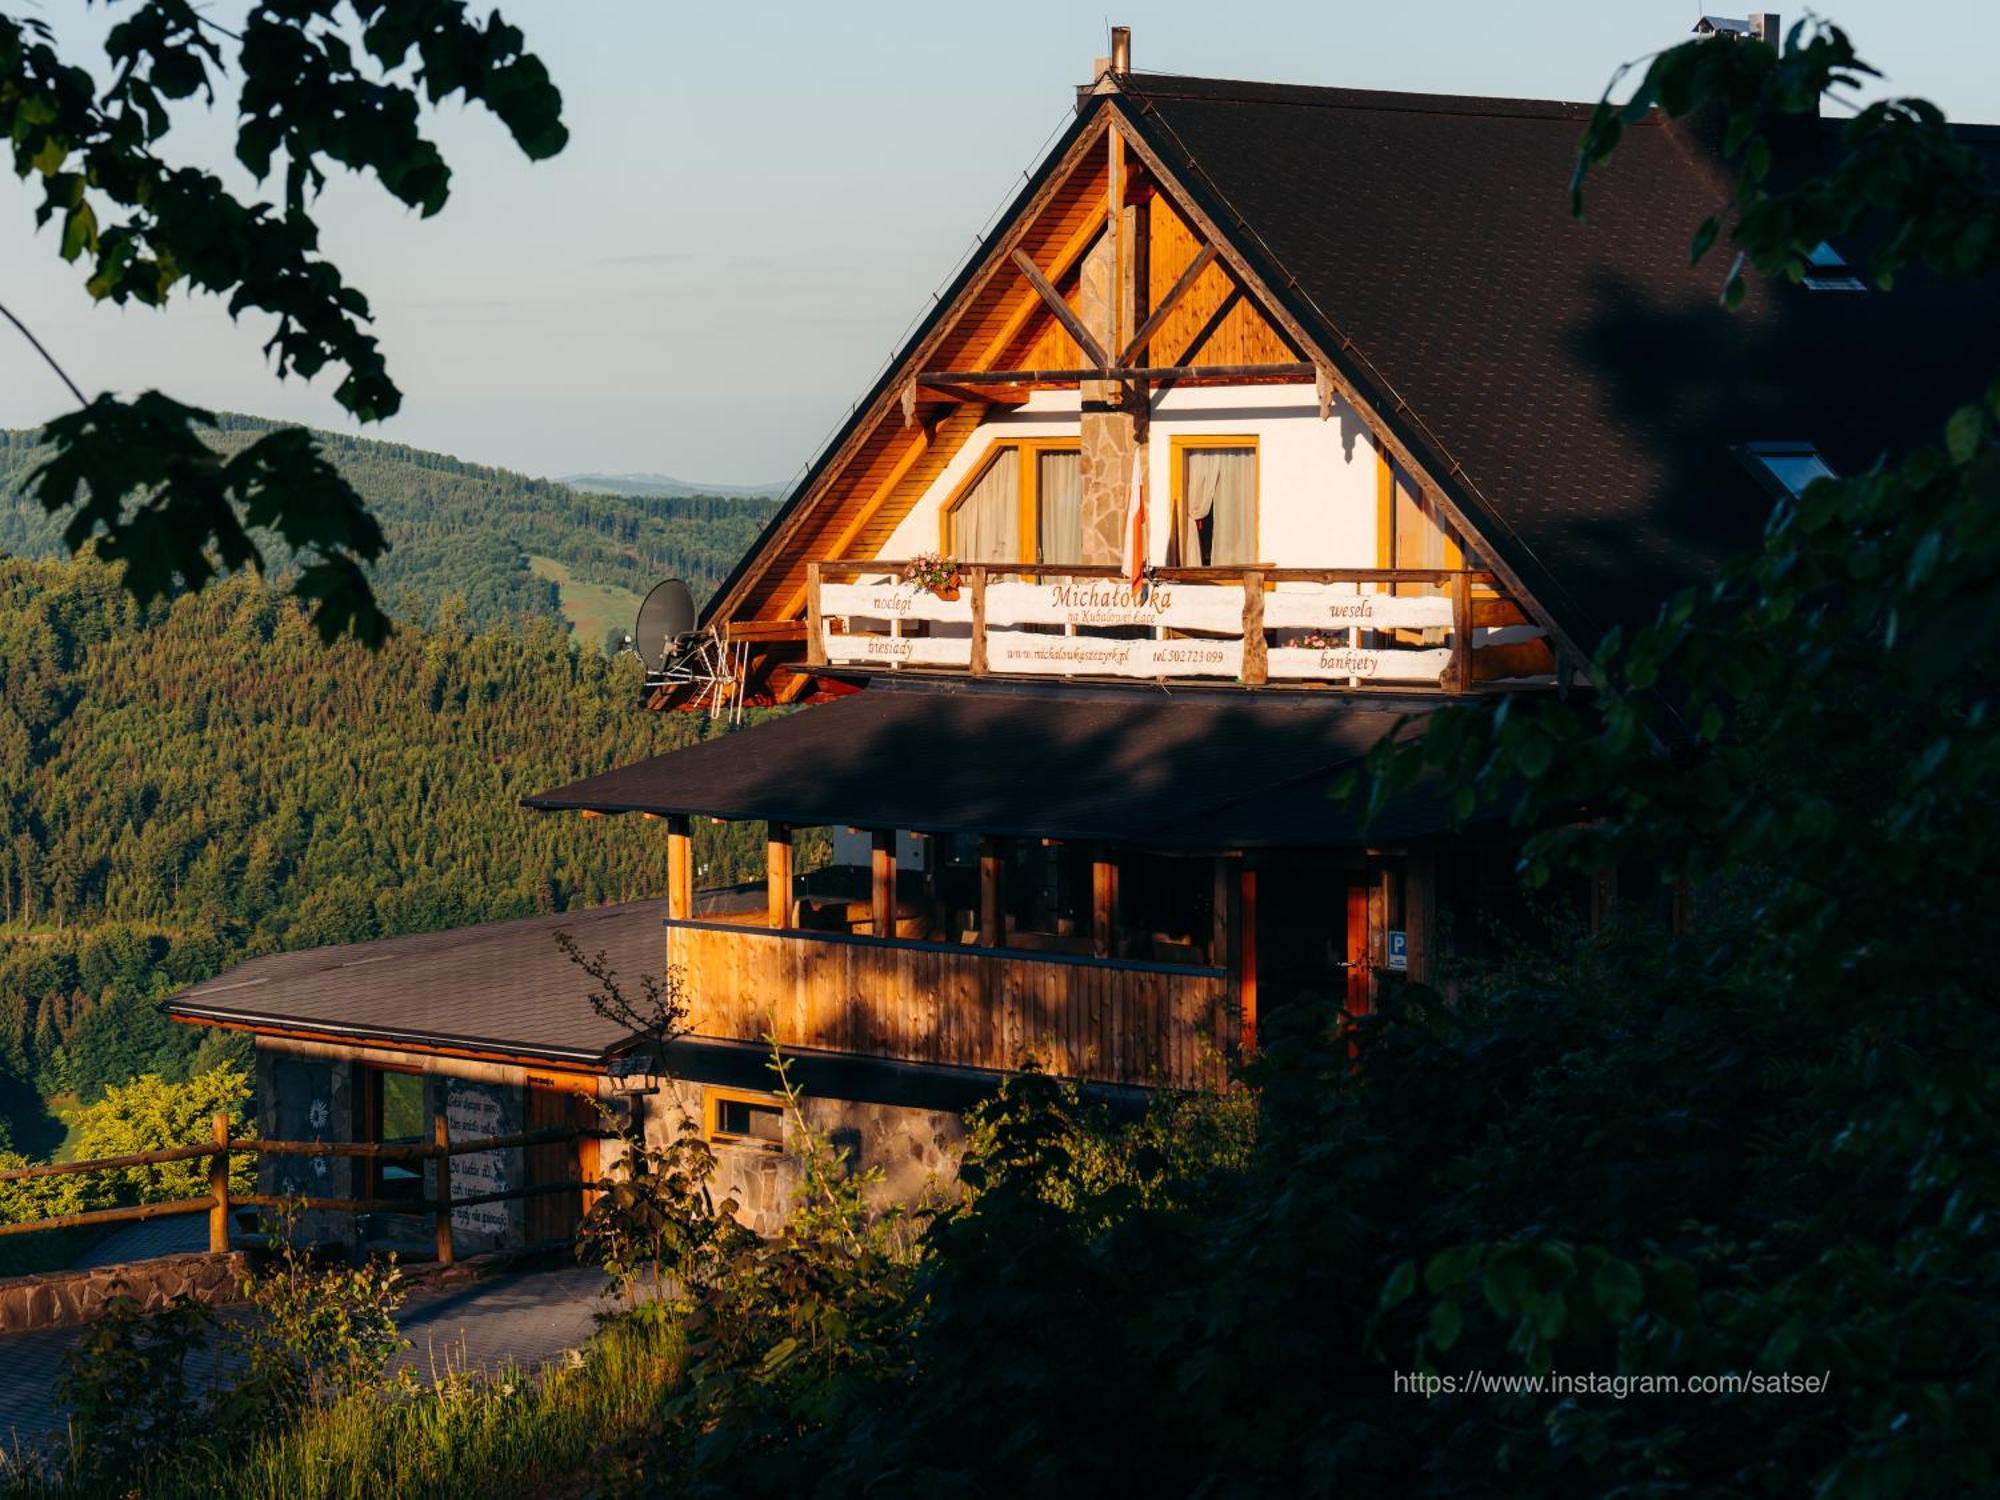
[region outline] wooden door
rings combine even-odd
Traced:
[[[527,1186],[569,1182],[580,1184],[575,1192],[538,1193],[525,1199],[525,1240],[530,1244],[572,1239],[583,1216],[583,1180],[595,1178],[596,1140],[581,1140],[528,1147],[525,1152]],[[570,1089],[528,1085],[524,1128],[530,1132],[561,1127],[589,1129],[598,1122],[590,1099]]]

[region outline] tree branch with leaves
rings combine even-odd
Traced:
[[[60,223],[60,255],[87,268],[85,289],[94,300],[164,307],[175,288],[226,297],[231,316],[264,315],[277,321],[265,348],[280,378],[340,372],[334,399],[362,423],[388,419],[403,403],[371,325],[370,303],[321,252],[315,205],[331,164],[371,175],[396,199],[427,217],[444,208],[452,174],[422,126],[424,111],[454,96],[495,114],[530,160],[551,157],[567,143],[559,93],[519,31],[496,14],[475,22],[464,0],[269,0],[253,5],[240,33],[223,30],[188,0],[137,0],[106,36],[107,82],[62,55],[46,22],[0,12],[0,119],[17,177],[41,184],[36,224]],[[391,628],[364,571],[388,547],[378,523],[301,428],[273,432],[227,460],[204,439],[214,414],[152,390],[130,399],[108,392],[89,399],[11,310],[0,309],[55,369],[81,406],[45,427],[54,454],[27,482],[45,509],[66,516],[65,544],[122,564],[126,585],[141,602],[204,586],[219,573],[265,566],[258,533],[278,537],[301,563],[293,591],[311,602],[319,634],[379,643]],[[238,84],[237,159],[261,183],[277,177],[279,202],[242,200],[213,173],[169,158],[173,105],[196,99],[212,109],[229,79]]]

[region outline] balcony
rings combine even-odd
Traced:
[[[808,564],[806,641],[810,665],[866,671],[906,670],[1019,677],[1234,681],[1247,685],[1463,692],[1484,681],[1549,679],[1556,668],[1548,643],[1519,607],[1496,592],[1492,574],[1465,569],[1158,569],[1134,587],[1113,567],[1017,564],[967,567],[958,588],[934,593],[902,580],[904,563],[862,559]]]
[[[1051,1073],[1087,1081],[1211,1090],[1221,1087],[1240,1032],[1232,985],[1222,969],[748,926],[725,921],[671,918],[666,922],[668,964],[679,967],[690,983],[689,1033],[696,1038],[742,1041],[771,1036],[784,1048],[856,1054],[918,1063],[1006,1071],[1032,1058]]]

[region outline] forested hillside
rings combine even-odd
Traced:
[[[585,494],[567,486],[392,443],[319,432],[324,452],[367,500],[393,545],[373,574],[386,606],[400,619],[426,620],[447,595],[460,595],[476,626],[525,617],[559,618],[558,585],[530,561],[545,558],[582,585],[612,586],[641,595],[662,577],[682,576],[702,599],[744,552],[775,509],[775,500],[753,496],[661,496]],[[20,491],[21,482],[42,457],[33,431],[0,431],[0,552],[39,558],[61,556],[60,525]],[[224,452],[239,449],[275,425],[253,417],[222,415],[215,441]],[[602,631],[580,629],[579,636],[592,647],[602,644]]]
[[[481,629],[459,619],[403,630],[382,652],[319,643],[295,605],[248,577],[141,614],[102,564],[0,559],[0,1082],[20,1146],[36,1145],[35,1098],[76,1088],[87,1096],[145,1069],[183,1070],[198,1038],[155,1015],[150,1000],[259,950],[346,941],[637,897],[663,888],[664,848],[658,825],[638,819],[582,820],[531,814],[518,805],[521,795],[684,743],[710,730],[698,717],[640,712],[637,660],[578,648],[548,619]],[[701,827],[706,880],[745,878],[761,870],[761,829]]]

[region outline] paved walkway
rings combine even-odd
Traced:
[[[398,1313],[398,1324],[412,1345],[397,1362],[421,1374],[497,1369],[510,1363],[532,1369],[582,1345],[595,1330],[594,1314],[611,1306],[601,1297],[606,1279],[600,1267],[568,1266],[552,1270],[509,1272],[453,1286],[412,1293]],[[33,1441],[61,1427],[62,1417],[52,1404],[52,1388],[63,1355],[75,1342],[80,1330],[69,1328],[0,1335],[0,1448]]]

